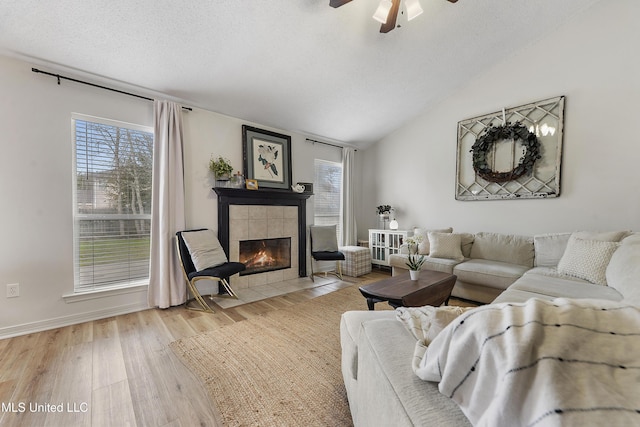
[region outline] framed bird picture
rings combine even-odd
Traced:
[[[289,136],[249,126],[244,124],[242,128],[243,138],[243,154],[244,174],[246,179],[252,179],[257,181],[259,188],[290,189],[292,177],[291,166],[291,137]]]

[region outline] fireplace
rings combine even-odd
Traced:
[[[306,224],[306,200],[310,197],[311,193],[296,193],[288,190],[268,189],[250,190],[217,187],[213,189],[218,197],[218,236],[221,244],[230,261],[242,262],[240,242],[246,241],[286,239],[289,243],[288,261],[268,271],[249,271],[245,274],[232,277],[232,285],[237,289],[249,288],[274,283],[282,282],[306,276],[307,253]]]
[[[243,240],[239,241],[239,262],[245,264],[246,270],[240,272],[240,276],[248,275],[291,268],[291,237],[283,238],[271,238],[265,239]]]

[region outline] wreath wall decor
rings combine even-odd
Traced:
[[[535,134],[529,131],[525,126],[518,122],[514,124],[508,122],[502,126],[496,126],[490,125],[482,135],[478,137],[476,141],[471,148],[473,168],[478,175],[489,182],[501,183],[512,181],[533,171],[535,161],[541,158],[540,151],[540,145]],[[503,140],[512,140],[521,143],[525,150],[524,154],[517,165],[511,171],[503,172],[493,171],[487,161],[487,156],[494,145]]]
[[[560,196],[560,186],[565,96],[560,96],[507,108],[459,121],[457,127],[455,198],[461,201],[506,200],[553,198]]]

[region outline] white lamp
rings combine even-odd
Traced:
[[[385,24],[392,6],[392,2],[389,0],[381,0],[378,7],[373,16],[373,19],[383,24]]]
[[[420,5],[419,0],[405,0],[405,5],[407,12],[407,17],[408,21],[410,21],[423,13],[423,10]]]
[[[390,229],[393,230],[397,230],[399,226],[399,225],[396,219],[394,217],[394,219],[390,221],[389,226]]]

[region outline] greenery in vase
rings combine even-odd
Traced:
[[[392,208],[390,205],[379,205],[381,206],[377,206],[376,210],[379,215],[385,214],[389,214],[391,212]]]
[[[406,264],[409,268],[410,270],[414,270],[415,271],[420,270],[425,261],[425,257],[422,255],[418,255],[410,254],[408,257]]]
[[[224,176],[229,176],[233,172],[233,168],[231,165],[229,160],[219,155],[216,159],[212,156],[209,164],[209,168],[214,174],[217,179]]]

